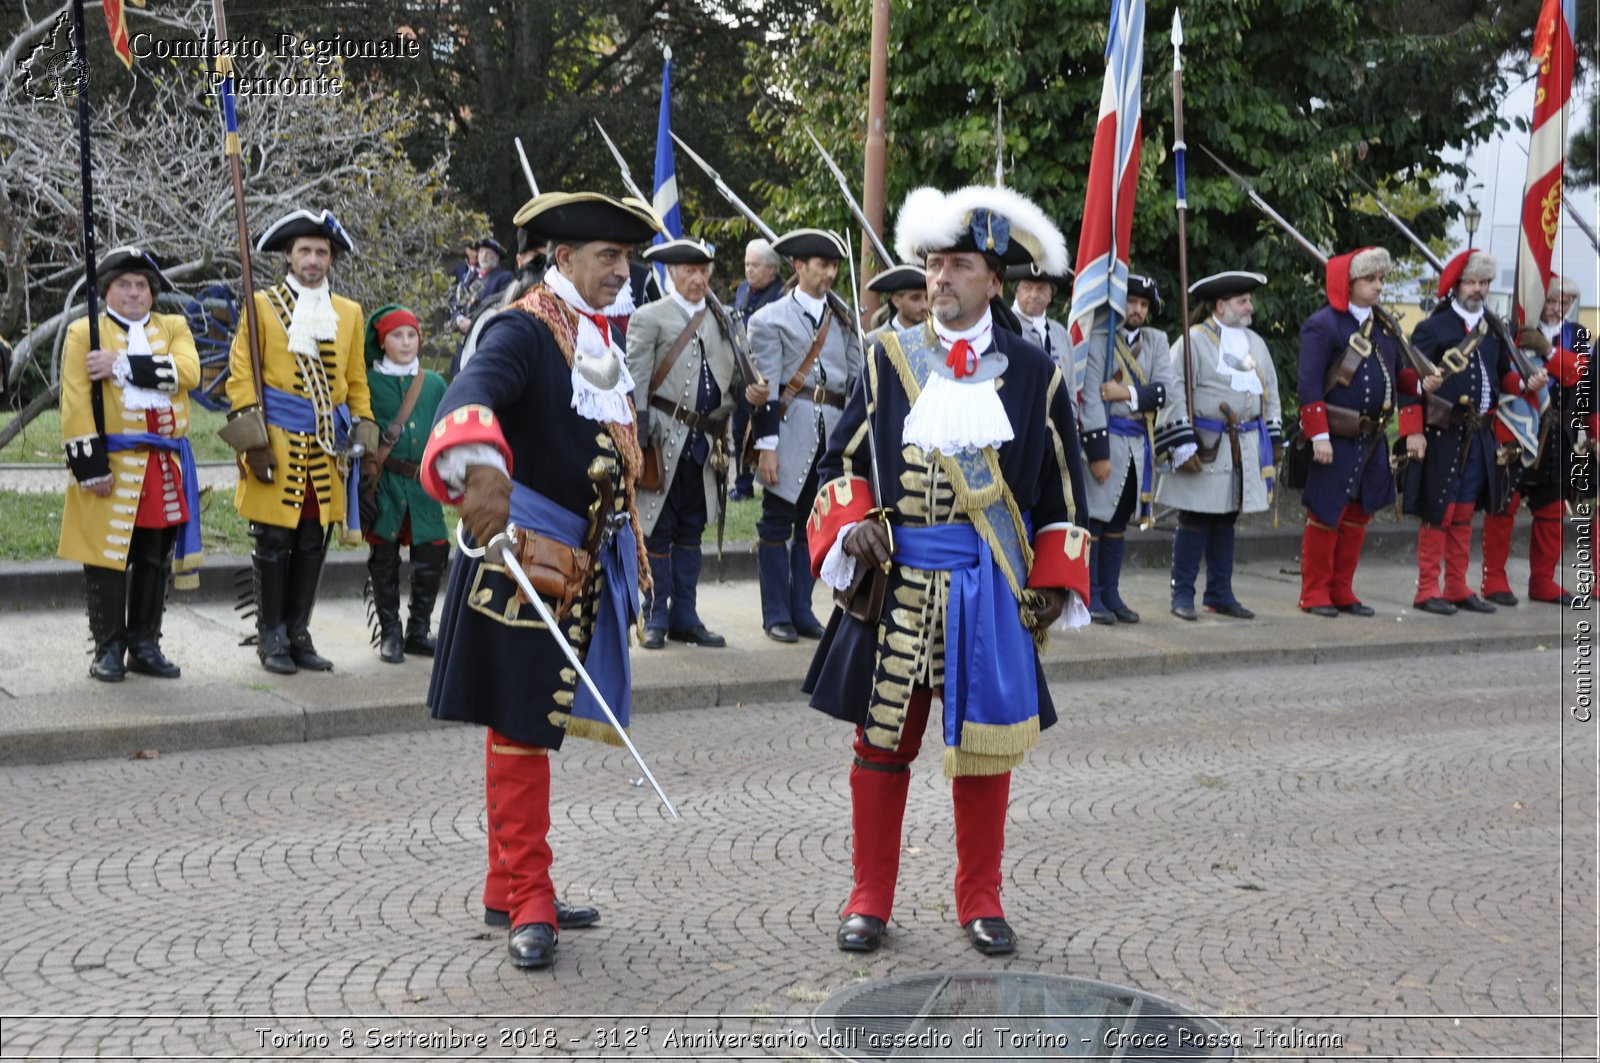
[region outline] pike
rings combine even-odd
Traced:
[[[78,123],[81,188],[81,217],[84,260],[85,291],[90,351],[100,347],[99,335],[98,278],[95,247],[88,62],[85,40],[83,0],[72,0],[72,36],[74,45],[75,89]],[[96,434],[104,439],[106,431],[102,386],[91,387],[91,405]]]
[[[1000,188],[1005,187],[1003,156],[1004,145],[1003,116],[1003,101],[997,99],[996,108],[996,136],[995,159],[995,187]]]
[[[651,197],[642,192],[632,177],[631,172],[622,155],[597,118],[593,121],[619,167],[624,185],[632,196],[647,204],[652,202]]]
[[[873,423],[875,396],[868,394],[867,399],[867,408],[865,420],[868,451],[872,458],[870,463],[875,507],[866,514],[880,521],[888,538],[891,558],[894,550],[892,526],[888,518],[889,512],[885,504]],[[867,344],[861,325],[859,306],[852,313],[864,360],[872,358],[872,353]],[[853,237],[849,240],[851,283],[852,292],[859,293],[856,273]],[[885,574],[889,573],[892,561],[885,561],[881,567]]]
[[[1181,20],[1181,9],[1175,9],[1170,38],[1173,50],[1173,76],[1172,93],[1174,112],[1174,132],[1173,153],[1175,162],[1177,231],[1179,244],[1179,295],[1181,311],[1180,325],[1184,333],[1184,372],[1185,410],[1193,417],[1194,402],[1193,395],[1194,363],[1189,335],[1189,292],[1186,221],[1188,209],[1186,194],[1186,146],[1183,130],[1182,79],[1181,48],[1184,42]]]
[[[1245,191],[1251,202],[1322,266],[1326,267],[1330,256],[1298,231],[1260,196],[1249,182],[1202,144],[1201,149]],[[1405,335],[1399,323],[1380,302],[1373,306],[1374,318],[1399,342],[1407,359],[1419,376],[1447,375],[1425,355],[1416,348]]]
[[[671,133],[673,141],[687,153],[692,160],[710,178],[721,195],[771,243],[778,243],[779,236],[761,220],[759,216],[733,191],[713,168],[675,133]]]
[[[514,140],[522,169],[533,196],[537,197],[541,194],[538,186],[527,155],[519,135]]]
[[[552,613],[532,585],[512,547],[512,529],[508,527],[507,531],[494,536],[482,551],[489,556],[497,556],[523,593],[532,604],[565,657],[589,692],[593,696],[628,751],[654,789],[663,804],[674,819],[681,818],[583,665],[572,647],[562,634]]]
[[[806,125],[805,130],[838,184],[853,217],[872,243],[874,251],[886,269],[897,265],[896,261],[883,244],[879,236],[868,222],[863,211],[853,196],[846,178],[830,154],[819,141],[810,127]]]

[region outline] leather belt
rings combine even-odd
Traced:
[[[727,425],[727,418],[714,418],[696,411],[686,409],[660,396],[651,396],[650,407],[660,412],[667,414],[694,431],[701,431],[714,438],[722,438]]]
[[[419,479],[419,462],[407,461],[391,457],[386,457],[383,462],[384,469],[410,480]]]
[[[845,392],[829,390],[819,385],[811,389],[799,392],[797,397],[804,396],[817,405],[825,405],[842,410],[845,406],[848,397]]]

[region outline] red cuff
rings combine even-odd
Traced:
[[[1401,436],[1423,433],[1425,420],[1425,406],[1420,403],[1400,407],[1398,414],[1398,431]]]
[[[1552,352],[1546,367],[1550,375],[1563,387],[1576,387],[1586,370],[1589,356],[1580,354],[1563,348],[1559,348]]]
[[[492,410],[486,406],[471,405],[456,409],[439,421],[432,430],[421,462],[420,479],[424,488],[431,497],[448,504],[458,504],[461,498],[451,494],[450,489],[435,471],[436,461],[445,450],[462,444],[485,443],[495,447],[505,460],[508,474],[512,471],[512,456],[503,434]]]
[[[1507,372],[1502,379],[1501,386],[1503,392],[1512,395],[1520,395],[1524,393],[1523,379],[1520,374],[1513,370]]]
[[[1421,394],[1420,379],[1416,371],[1409,367],[1401,369],[1399,373],[1399,389],[1401,393],[1414,396]]]
[[[1090,540],[1086,529],[1071,525],[1041,531],[1034,539],[1034,562],[1028,576],[1027,588],[1055,588],[1076,591],[1086,604],[1089,599],[1089,574]]]
[[[1329,433],[1325,402],[1320,401],[1300,407],[1300,418],[1303,434],[1308,439]]]
[[[844,525],[862,520],[874,508],[870,484],[866,479],[859,477],[840,477],[819,488],[807,526],[807,535],[813,576],[820,575],[821,566],[837,539],[839,531]]]

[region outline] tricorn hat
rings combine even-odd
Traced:
[[[692,238],[684,237],[653,245],[644,251],[642,257],[649,262],[667,265],[708,264],[714,260],[714,248],[710,245]]]
[[[1158,286],[1155,280],[1149,276],[1130,273],[1127,278],[1127,293],[1129,297],[1142,298],[1150,304],[1151,315],[1161,312],[1162,306],[1162,301]]]
[[[257,252],[269,252],[289,249],[296,237],[307,236],[323,237],[329,240],[334,249],[352,253],[356,251],[353,241],[334,215],[329,211],[314,212],[304,209],[298,209],[278,219],[258,239],[256,247]]]
[[[904,200],[896,222],[896,251],[904,260],[922,262],[928,253],[944,251],[992,253],[1008,265],[1037,264],[1046,276],[1066,276],[1070,262],[1063,234],[1032,201],[1011,189],[974,185],[946,194],[928,186],[915,190]]]
[[[597,193],[550,192],[531,198],[514,216],[514,223],[542,241],[574,241],[599,240],[623,244],[642,243],[664,229],[661,219],[648,204],[631,197],[617,199]]]
[[[781,256],[793,259],[819,257],[838,261],[848,257],[848,252],[842,239],[834,232],[813,228],[800,228],[784,234],[773,244],[773,250]]]
[[[1075,273],[1069,269],[1060,274],[1052,274],[1045,271],[1036,263],[1007,266],[1005,278],[1008,282],[1037,281],[1051,284],[1058,289],[1070,288],[1075,277]]]
[[[1200,279],[1190,286],[1189,293],[1198,300],[1207,303],[1252,292],[1268,283],[1267,278],[1262,274],[1246,271],[1226,271]]]
[[[174,291],[174,286],[163,272],[158,260],[152,254],[137,247],[128,246],[114,249],[96,264],[96,277],[98,289],[102,295],[117,277],[130,272],[138,272],[153,276],[152,295],[159,291]]]
[[[883,271],[869,279],[866,286],[868,290],[885,294],[926,289],[926,271],[920,267],[913,265],[898,265]]]
[[[491,237],[478,240],[475,246],[479,249],[487,249],[491,250],[502,259],[506,257],[507,253],[505,247],[498,241]]]

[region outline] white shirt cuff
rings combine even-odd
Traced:
[[[1132,411],[1138,411],[1138,393],[1136,388],[1129,386],[1129,397],[1125,400]]]
[[[857,560],[843,550],[843,543],[847,534],[859,522],[851,522],[842,526],[820,568],[819,577],[831,589],[843,591],[848,589],[854,578]]]
[[[762,436],[755,440],[754,446],[757,451],[772,451],[777,449],[780,437],[778,435]]]
[[[1184,464],[1198,452],[1198,446],[1194,443],[1186,443],[1178,446],[1173,452],[1172,463],[1174,468]]]
[[[1330,433],[1325,432],[1314,435],[1310,437],[1312,441],[1326,441],[1330,439]]]
[[[118,356],[111,368],[113,380],[119,386],[126,387],[131,377],[131,364],[127,354],[123,353]]]
[[[509,478],[506,462],[498,449],[488,443],[469,443],[450,447],[440,452],[434,463],[434,471],[449,488],[453,496],[458,497],[464,493],[466,469],[472,465],[487,465],[495,467]]]

